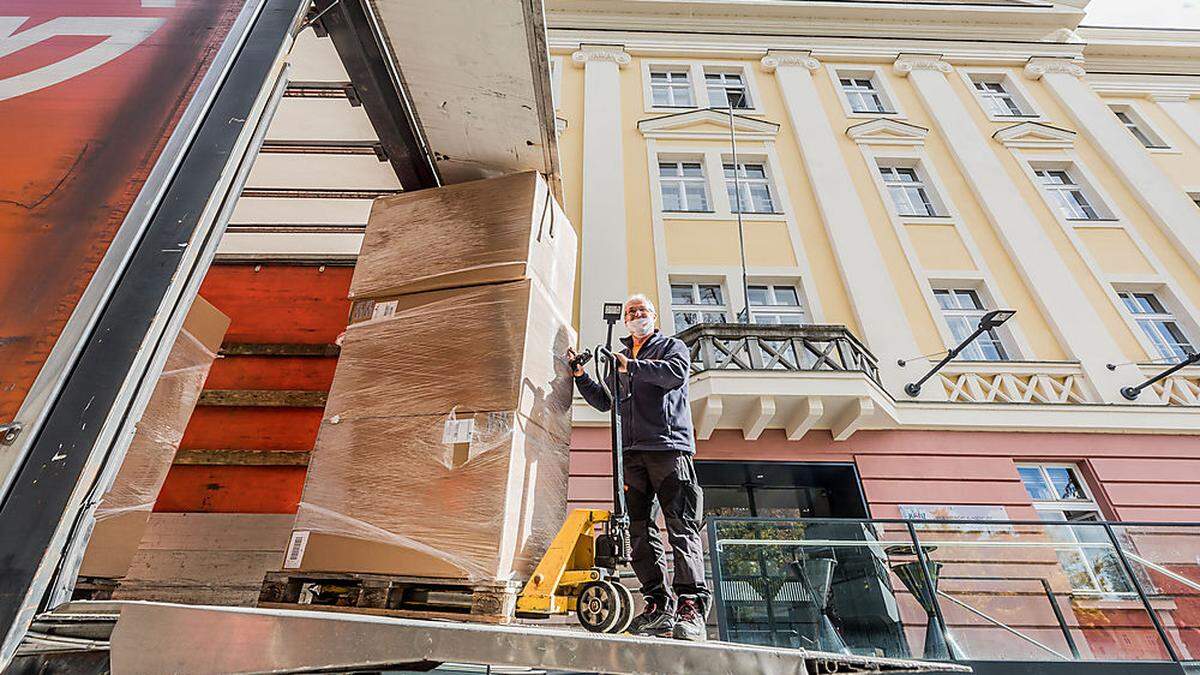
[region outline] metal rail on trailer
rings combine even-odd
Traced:
[[[445,622],[330,612],[184,605],[168,603],[107,601],[103,602],[74,602],[39,618],[19,653],[19,659],[37,659],[39,655],[108,652],[112,672],[261,673],[335,672],[408,668],[425,669],[444,663],[526,667],[576,672],[617,673],[739,673],[772,674],[971,672],[968,666],[715,642],[700,643],[665,639],[596,634],[573,629],[518,625],[508,626]]]

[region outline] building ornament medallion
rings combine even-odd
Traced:
[[[625,51],[623,46],[617,45],[605,45],[601,46],[581,45],[580,50],[573,53],[571,58],[574,63],[581,67],[590,62],[609,62],[616,63],[618,67],[623,67],[631,63],[631,56]]]
[[[951,65],[943,60],[940,55],[915,55],[901,54],[895,62],[893,68],[895,73],[903,78],[915,71],[937,71],[943,73],[950,73],[953,69]]]
[[[820,68],[820,62],[806,52],[775,52],[771,51],[759,61],[765,72],[774,72],[777,68],[790,67],[802,67],[814,71]]]
[[[1034,80],[1039,80],[1046,74],[1065,74],[1080,78],[1086,74],[1084,68],[1077,63],[1066,59],[1052,59],[1035,57],[1030,59],[1024,69],[1024,73],[1027,78]]]

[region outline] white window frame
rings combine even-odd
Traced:
[[[751,216],[755,217],[767,215],[776,216],[783,214],[778,192],[775,185],[769,161],[766,157],[751,155],[743,155],[739,153],[737,163],[740,169],[748,165],[759,166],[763,169],[764,179],[751,179],[739,174],[739,186],[742,192],[742,200],[743,209],[746,205],[746,198],[750,196],[748,191],[751,183],[764,184],[768,191],[772,209],[768,211],[746,210],[741,211],[743,217]],[[736,216],[737,212],[737,204],[729,193],[732,187],[733,179],[726,176],[726,166],[733,164],[732,155],[721,155],[721,177],[723,193],[729,201],[728,212]]]
[[[963,336],[955,335],[951,320],[955,318],[968,318],[971,333],[975,330],[980,318],[988,312],[997,308],[987,293],[977,284],[934,281],[930,285],[935,304],[954,344],[947,347],[957,345]],[[1012,340],[1002,326],[987,332],[980,336],[963,350],[960,356],[963,360],[974,361],[1005,362],[1014,360],[1015,351],[1011,346]],[[973,296],[980,306],[975,308],[944,308],[938,299],[940,294],[968,293]],[[980,342],[986,338],[997,348],[1000,358],[988,358]]]
[[[949,212],[921,159],[879,156],[875,160],[874,170],[876,174],[877,185],[881,187],[887,208],[894,212],[902,221],[914,220],[927,222],[933,219],[944,219],[949,216]],[[902,211],[900,205],[893,194],[893,187],[917,188],[925,197],[921,204],[926,204],[934,213],[909,213]],[[885,170],[896,172],[911,172],[916,179],[915,183],[888,182]]]
[[[1184,313],[1180,313],[1169,290],[1165,288],[1150,288],[1118,284],[1113,287],[1120,301],[1121,308],[1129,317],[1147,343],[1153,346],[1154,350],[1151,354],[1158,361],[1182,360],[1188,353],[1181,347],[1178,351],[1170,349],[1168,345],[1177,343],[1167,343],[1155,338],[1143,325],[1148,322],[1169,322],[1174,324],[1186,346],[1193,351],[1197,350],[1194,330]],[[1125,298],[1125,294],[1144,295],[1152,296],[1164,311],[1159,313],[1141,313],[1130,310]]]
[[[802,286],[798,281],[784,281],[757,279],[749,279],[748,287],[766,287],[768,303],[764,304],[751,304],[748,309],[751,323],[758,323],[757,316],[762,315],[780,316],[787,315],[800,317],[801,321],[797,324],[786,324],[781,321],[768,323],[764,325],[800,325],[811,323]],[[795,292],[798,305],[777,304],[775,292],[781,288],[788,288]]]
[[[747,92],[751,108],[735,108],[735,115],[762,115],[764,111],[761,106],[761,97],[753,69],[746,62],[725,60],[661,59],[642,59],[641,64],[643,83],[644,112],[672,113],[714,107],[709,98],[707,85],[706,72],[717,72],[734,73],[740,75]],[[689,72],[689,80],[693,105],[684,107],[656,106],[654,102],[651,84],[651,72],[660,70],[685,71]]]
[[[649,104],[653,109],[674,111],[689,110],[699,107],[696,92],[696,87],[692,70],[686,63],[681,65],[650,65],[646,73]],[[667,74],[667,87],[672,103],[668,104],[659,104],[655,102],[654,91],[654,74]],[[689,100],[686,104],[674,101],[676,88],[687,92]],[[672,76],[681,75],[685,78],[686,82],[680,83]]]
[[[674,332],[678,333],[685,329],[676,319],[676,313],[684,313],[691,312],[700,313],[701,323],[706,323],[703,319],[703,313],[719,313],[723,315],[726,322],[732,322],[730,299],[725,285],[721,280],[669,277],[668,288],[671,294],[669,310]],[[693,299],[699,300],[701,286],[709,286],[717,288],[722,302],[718,305],[695,303],[677,305],[674,300],[674,286],[691,286]]]
[[[712,191],[710,171],[704,156],[663,154],[657,157],[656,161],[653,166],[654,176],[654,182],[658,191],[659,203],[662,213],[669,215],[680,214],[712,214],[715,210],[714,197]],[[700,184],[704,189],[705,209],[669,210],[665,208],[665,197],[666,183],[679,183],[681,187],[689,183]],[[680,167],[684,164],[698,164],[702,175],[698,177],[687,177],[683,176],[665,177],[661,176],[661,168],[662,164],[672,164]],[[681,193],[681,198],[684,203],[688,202],[686,188]]]
[[[844,64],[827,64],[827,70],[839,101],[847,118],[880,118],[903,119],[907,117],[882,67]],[[864,79],[872,82],[876,93],[887,112],[874,112],[856,111],[840,81],[844,79]]]
[[[1009,122],[1034,121],[1044,119],[1044,115],[1033,98],[1018,78],[1014,78],[1008,70],[1000,68],[970,68],[957,70],[964,83],[977,103],[990,121],[1001,122]],[[976,87],[976,82],[993,82],[1001,84],[1007,94],[1022,111],[1021,115],[999,114],[992,110],[986,101],[983,93]]]
[[[1141,113],[1133,102],[1104,101],[1123,126],[1151,153],[1179,153],[1174,145],[1158,126],[1151,122],[1145,115]],[[1120,119],[1120,115],[1124,115],[1129,122]],[[1148,146],[1145,141],[1152,143]]]
[[[740,80],[747,106],[734,108],[735,114],[756,110],[756,103],[754,94],[751,90],[744,67],[737,66],[733,67],[704,64],[702,67],[704,79],[703,85],[707,102],[707,107],[715,107],[727,110],[727,105],[722,106],[720,101],[713,99],[708,81],[709,75],[719,75],[723,79],[732,75],[737,76]],[[719,87],[727,91],[727,86],[723,84]]]
[[[1069,223],[1099,223],[1117,220],[1115,214],[1091,183],[1089,176],[1073,161],[1030,161],[1031,174],[1039,191],[1043,194],[1048,205],[1058,217]],[[1096,217],[1073,217],[1055,193],[1077,192],[1081,195],[1094,212]],[[1071,182],[1061,188],[1047,185],[1039,172],[1060,172],[1065,174]],[[1086,215],[1086,211],[1075,202],[1071,202],[1082,213]]]
[[[1059,518],[1051,519],[1041,518],[1047,523],[1049,532],[1061,531],[1068,543],[1092,544],[1079,538],[1079,532],[1104,533],[1103,528],[1096,526],[1083,526],[1077,529],[1059,523],[1067,523],[1065,511],[1093,513],[1098,521],[1105,521],[1107,517],[1096,501],[1091,487],[1077,464],[1056,462],[1018,462],[1016,466],[1022,486],[1039,516],[1043,513],[1057,513]],[[1089,587],[1077,587],[1072,584],[1072,594],[1089,596],[1128,597],[1136,593],[1133,581],[1118,562],[1110,561],[1119,572],[1121,580],[1128,586],[1128,590],[1116,591],[1103,590],[1098,576],[1086,555],[1088,551],[1110,551],[1115,561],[1117,555],[1106,535],[1095,539],[1108,543],[1108,547],[1068,546],[1061,549],[1056,549],[1064,572],[1070,581],[1067,565],[1063,559],[1064,554],[1076,556],[1082,561],[1079,567],[1090,581]],[[1071,473],[1084,494],[1082,499],[1074,500],[1057,499],[1037,500],[1030,495],[1019,472],[1021,468],[1038,470],[1046,486],[1053,490],[1053,485],[1047,473],[1047,469],[1064,469]]]

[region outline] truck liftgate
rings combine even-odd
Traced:
[[[328,612],[185,605],[147,602],[74,602],[38,617],[17,655],[13,672],[43,672],[38,668],[47,658],[92,657],[92,666],[107,659],[113,673],[300,673],[396,669],[425,670],[444,663],[537,668],[552,671],[611,673],[735,673],[774,674],[970,672],[966,666],[714,642],[698,643],[656,638],[593,634],[581,631],[525,625],[505,626],[444,622]]]

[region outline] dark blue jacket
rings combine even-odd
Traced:
[[[625,451],[677,451],[691,454],[695,452],[692,418],[690,412],[688,386],[690,371],[690,354],[686,345],[676,338],[664,336],[657,329],[641,347],[635,360],[631,355],[632,338],[621,338],[626,347],[620,352],[629,358],[628,374],[620,374],[621,401],[620,406],[623,447]],[[607,412],[611,406],[611,398],[606,388],[585,373],[574,378],[583,397],[592,407]]]

